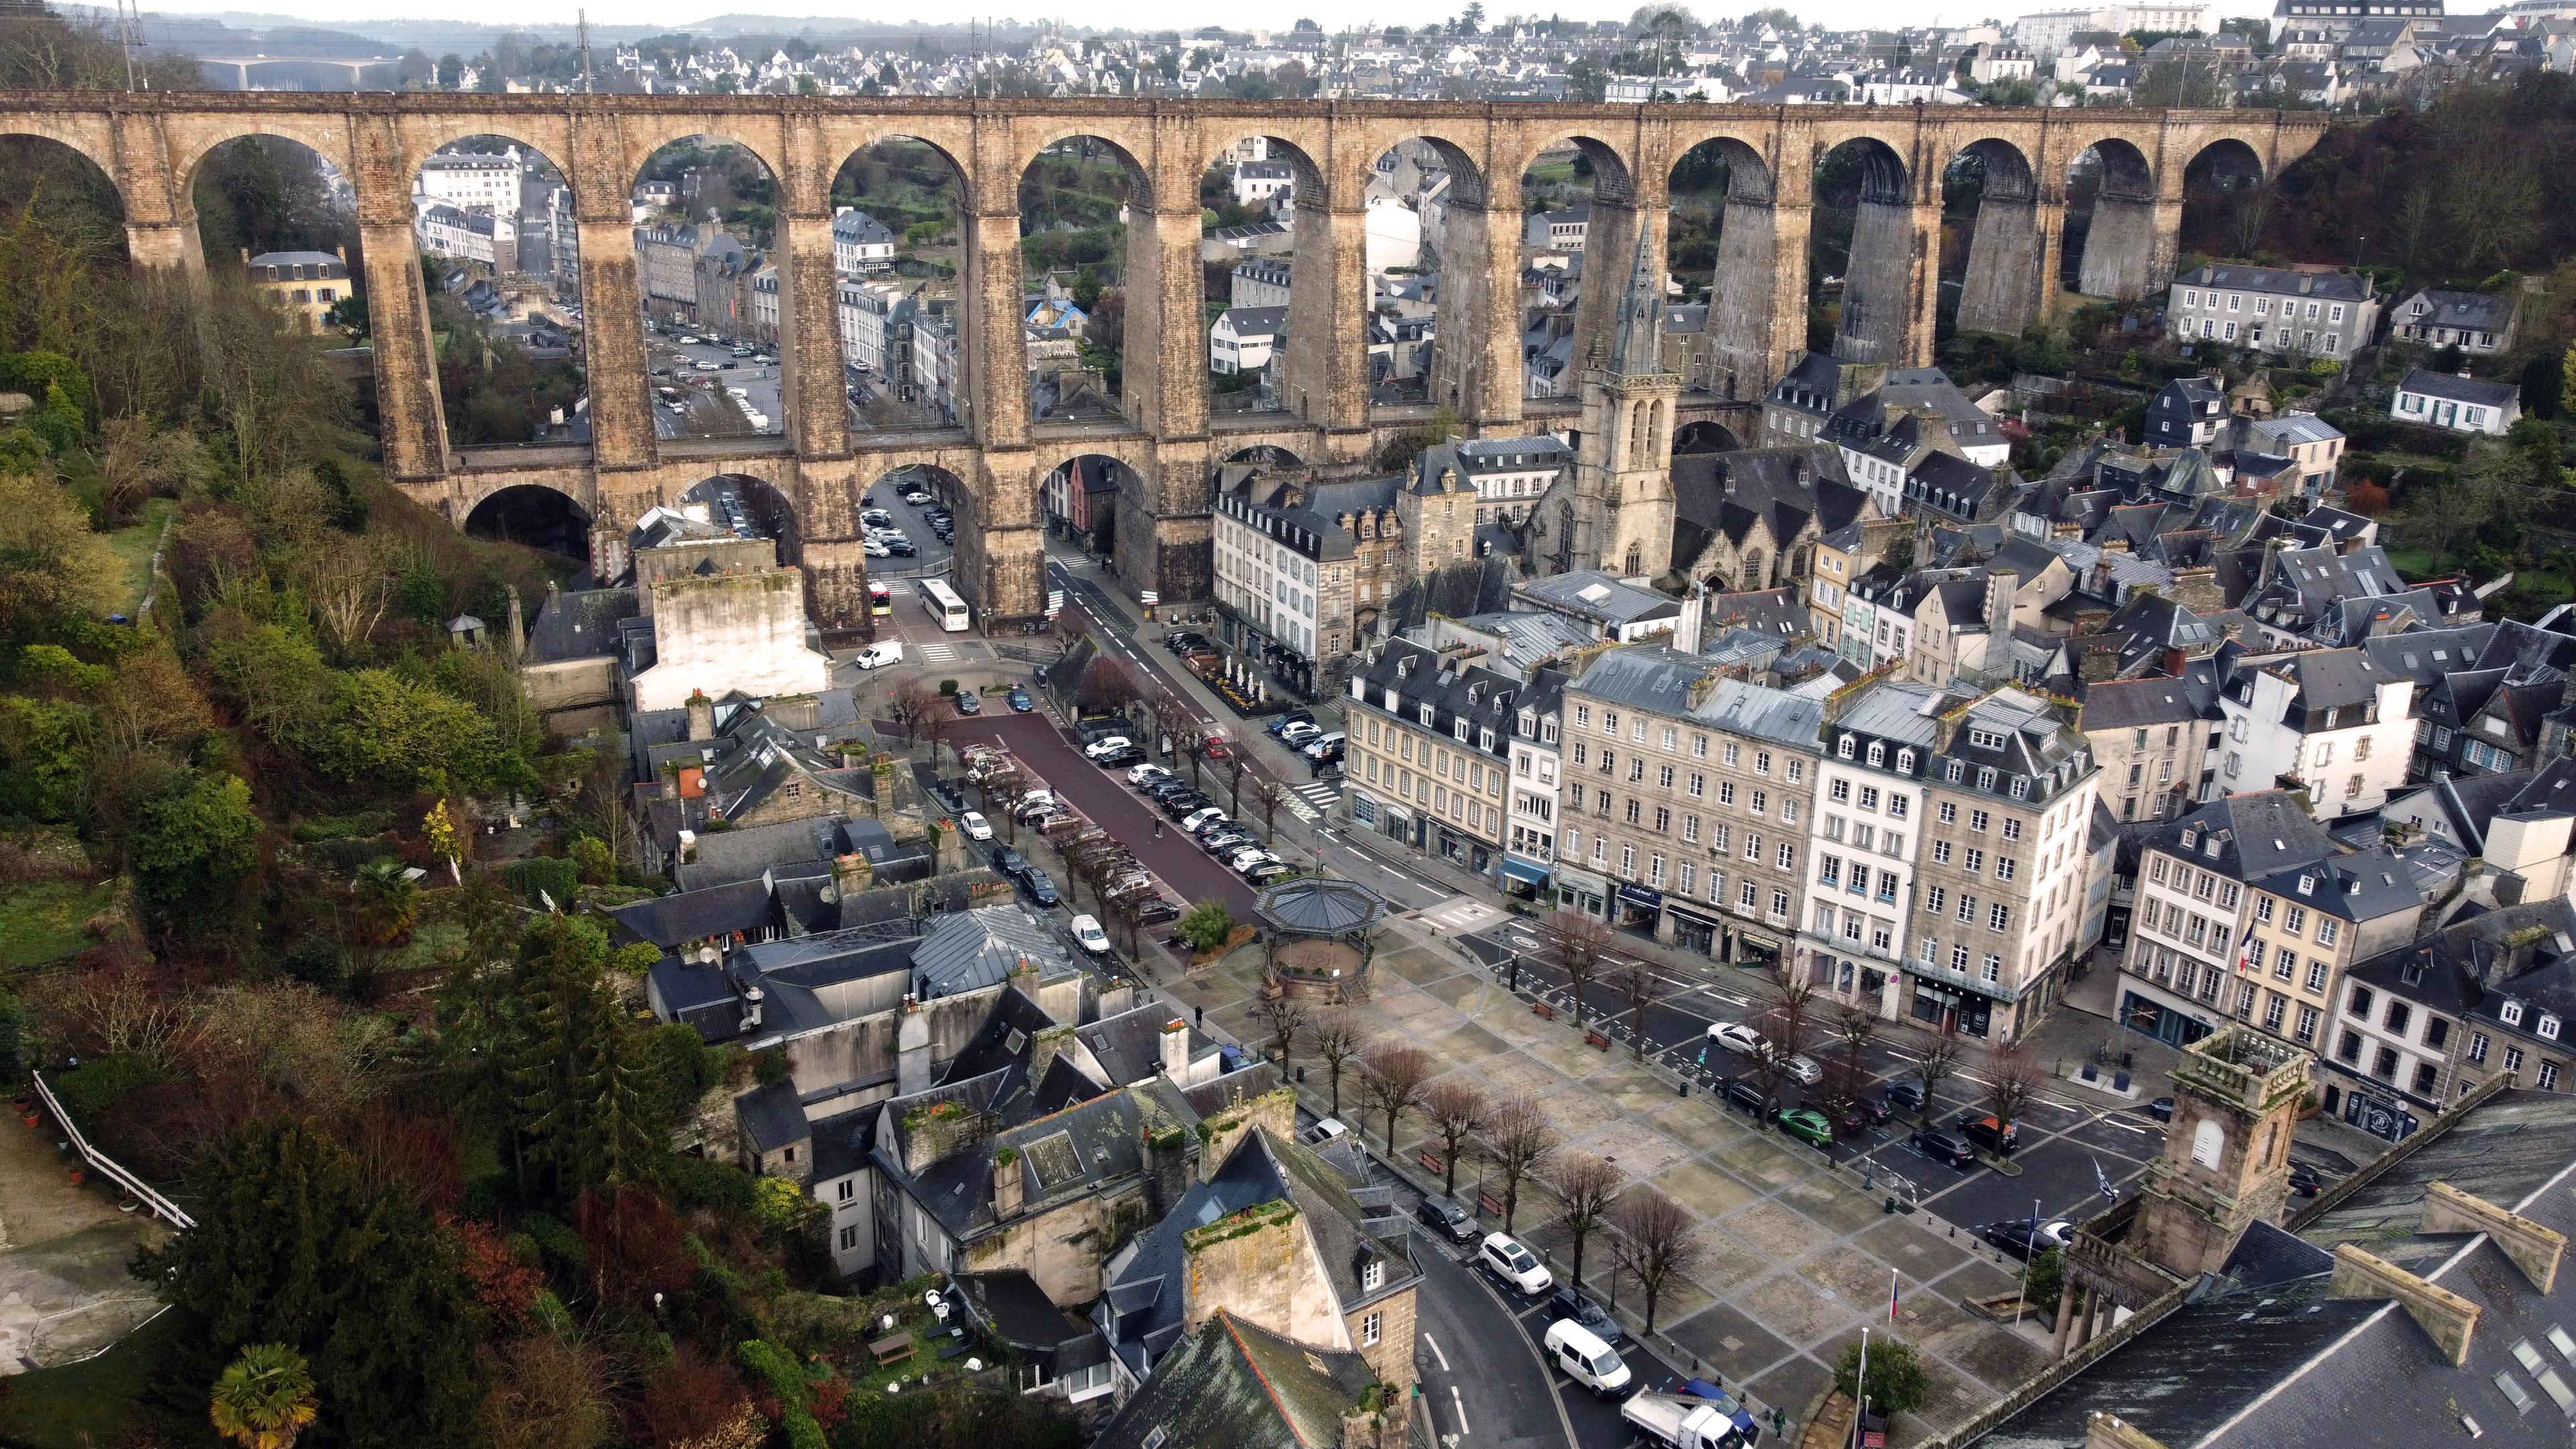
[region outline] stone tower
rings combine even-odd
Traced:
[[[1670,570],[1675,507],[1669,469],[1681,376],[1666,367],[1660,355],[1663,314],[1662,275],[1654,254],[1654,227],[1641,212],[1636,253],[1606,360],[1596,352],[1582,378],[1582,416],[1570,513],[1571,535],[1557,550],[1573,570],[1599,568],[1618,574],[1658,578]]]
[[[2255,1222],[2278,1220],[2287,1198],[2290,1142],[2297,1114],[2310,1086],[2314,1059],[2309,1053],[2243,1025],[2230,1025],[2188,1048],[2173,1075],[2175,1108],[2161,1158],[2153,1165],[2125,1245],[2131,1254],[2182,1279],[2219,1269]]]

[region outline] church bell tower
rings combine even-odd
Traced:
[[[1659,577],[1669,571],[1676,509],[1669,468],[1681,380],[1660,358],[1664,301],[1661,268],[1655,263],[1653,218],[1641,210],[1635,256],[1606,359],[1597,350],[1582,377],[1582,415],[1571,510],[1572,537],[1563,544],[1569,569],[1597,568],[1625,576]]]

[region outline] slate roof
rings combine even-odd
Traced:
[[[2365,280],[2349,272],[2311,272],[2230,262],[2206,265],[2176,279],[2176,286],[2224,288],[2276,295],[2288,295],[2354,302],[2366,300],[2370,294]]]
[[[1356,1353],[1301,1346],[1223,1311],[1210,1318],[1134,1395],[1093,1444],[1100,1449],[1180,1449],[1327,1449],[1337,1443],[1341,1415],[1376,1379],[1366,1360]]]
[[[609,908],[607,913],[632,940],[671,949],[686,942],[761,929],[773,924],[772,893],[768,880],[758,877],[697,891],[684,891]]]
[[[742,1094],[735,1099],[738,1116],[756,1151],[764,1153],[807,1140],[811,1134],[793,1080],[785,1078]]]
[[[686,892],[693,892],[748,880],[758,880],[772,871],[788,876],[830,875],[838,816],[822,815],[796,820],[699,833],[690,847],[689,857],[673,866],[674,879]]]
[[[1679,617],[1680,601],[1652,589],[1628,583],[1616,576],[1596,570],[1575,572],[1522,581],[1513,588],[1514,598],[1554,612],[1605,625],[1613,631],[1632,624]]]
[[[528,662],[541,664],[607,656],[617,653],[616,621],[635,616],[639,610],[637,591],[630,587],[549,593],[540,607],[527,641]]]
[[[2417,292],[2399,307],[2394,316],[2398,325],[2476,330],[2501,334],[2509,329],[2516,313],[2516,299],[2508,295],[2427,288]],[[2417,302],[2427,303],[2429,310],[2419,316],[2414,309]]]
[[[2330,858],[2310,865],[2289,867],[2248,881],[2255,888],[2304,903],[2317,913],[2357,922],[2365,922],[2420,909],[2424,901],[2401,863],[2386,848],[2376,848]]]
[[[1026,911],[1015,903],[979,908],[937,919],[930,924],[911,957],[915,996],[925,1001],[1001,984],[1023,965],[1033,966],[1045,977],[1074,969],[1067,951]]]
[[[2416,394],[2438,399],[2502,410],[2518,401],[2519,389],[2515,385],[2488,381],[2418,368],[2410,370],[2399,386],[2399,392]]]
[[[2221,797],[2155,829],[2147,843],[2220,874],[2250,882],[2330,858],[2338,850],[2332,838],[2287,790],[2266,790]]]
[[[2131,680],[2110,680],[2095,682],[2086,689],[2080,721],[2086,733],[2109,729],[2131,729],[2191,723],[2204,717],[2204,702],[2195,699],[2185,680],[2170,677]]]

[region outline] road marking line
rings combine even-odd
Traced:
[[[1451,1368],[1436,1340],[1429,1332],[1425,1331],[1422,1335],[1425,1342],[1432,1350],[1443,1372],[1451,1372]]]
[[[1472,1432],[1469,1426],[1463,1407],[1463,1399],[1457,1386],[1452,1385],[1453,1404],[1458,1419],[1460,1436],[1464,1437]]]

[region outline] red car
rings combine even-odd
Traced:
[[[1230,757],[1230,748],[1225,738],[1220,735],[1208,737],[1204,746],[1205,758],[1221,760]]]

